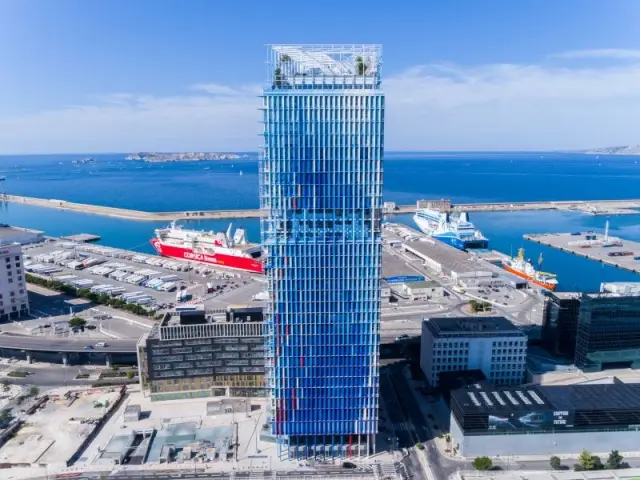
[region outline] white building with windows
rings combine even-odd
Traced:
[[[6,321],[29,313],[28,295],[27,291],[23,265],[22,250],[21,245],[17,243],[6,245],[0,245],[0,321]]]
[[[460,317],[456,318],[446,317],[436,317],[423,319],[422,328],[420,362],[422,370],[431,387],[439,387],[439,375],[444,372],[480,370],[489,381],[496,385],[517,385],[522,383],[525,373],[527,350],[527,335],[504,317],[486,317],[482,318]]]
[[[402,285],[402,290],[405,295],[409,296],[412,300],[426,299],[439,298],[444,296],[444,289],[438,282],[432,281],[417,281],[415,282],[407,282]]]

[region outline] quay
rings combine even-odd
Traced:
[[[79,234],[70,235],[61,237],[61,239],[73,242],[82,243],[98,242],[101,238],[99,235],[85,233],[81,233]]]
[[[530,241],[576,255],[636,273],[640,273],[640,243],[609,236],[606,230],[604,235],[591,232],[557,233],[533,234],[524,234],[523,238]]]
[[[78,203],[57,199],[46,199],[5,194],[1,194],[0,202],[12,203],[63,210],[141,221],[169,221],[196,219],[231,219],[260,218],[263,214],[260,209],[184,211],[162,212],[153,212]],[[521,211],[542,210],[564,210],[596,215],[607,215],[640,214],[640,199],[625,200],[556,201],[537,202],[489,203],[449,204],[452,211],[483,212]],[[409,214],[415,211],[417,205],[396,205],[391,202],[392,206],[384,209],[384,214]]]

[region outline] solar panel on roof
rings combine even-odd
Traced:
[[[502,406],[506,406],[506,404],[504,401],[497,392],[493,391],[492,394],[496,399]]]
[[[504,393],[507,398],[511,401],[513,405],[518,406],[519,404],[519,403],[513,396],[510,392],[506,391]]]
[[[484,399],[487,405],[491,406],[495,405],[493,403],[490,399],[488,395],[484,392],[480,392],[480,396]]]
[[[481,405],[480,403],[474,394],[475,393],[469,392],[467,392],[469,397],[470,397],[475,406],[480,407]]]
[[[544,405],[545,403],[536,392],[531,390],[531,391],[528,392],[530,396],[534,399],[534,401],[540,405]]]
[[[516,391],[516,393],[521,400],[527,405],[531,405],[532,404],[530,400],[520,391]]]

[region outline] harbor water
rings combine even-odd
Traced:
[[[640,197],[640,165],[634,157],[599,157],[575,154],[505,153],[454,153],[448,154],[396,153],[387,155],[385,165],[385,200],[405,204],[413,203],[418,199],[450,198],[455,202],[511,202],[546,200],[624,199]],[[241,209],[258,207],[258,165],[256,155],[238,160],[152,164],[127,160],[121,155],[93,155],[97,162],[90,164],[71,164],[72,160],[83,155],[0,157],[0,174],[8,177],[0,186],[5,193],[151,211],[164,211],[210,209]],[[474,213],[470,218],[490,241],[490,247],[509,254],[524,246],[527,257],[536,260],[541,252],[545,260],[542,269],[559,274],[560,290],[596,290],[602,281],[640,281],[639,275],[623,271],[523,240],[521,235],[528,233],[585,231],[603,231],[606,218],[570,212],[543,212]],[[158,222],[143,222],[13,204],[2,204],[0,208],[0,222],[43,230],[49,235],[59,236],[85,232],[100,235],[102,244],[152,253],[149,242],[154,229],[166,225]],[[611,234],[640,242],[640,214],[610,217]],[[226,230],[229,220],[182,221],[186,228]],[[256,218],[234,221],[234,227],[244,227],[250,240],[259,241],[259,222]],[[411,215],[398,215],[389,219],[415,227]]]

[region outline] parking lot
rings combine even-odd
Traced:
[[[123,299],[129,303],[135,303],[154,310],[169,308],[181,303],[203,303],[207,309],[222,309],[232,303],[262,303],[253,298],[265,289],[264,279],[258,275],[227,270],[197,263],[141,254],[134,252],[96,245],[82,244],[64,241],[53,241],[25,249],[25,272],[64,282],[77,288],[81,288],[97,294],[104,294]]]

